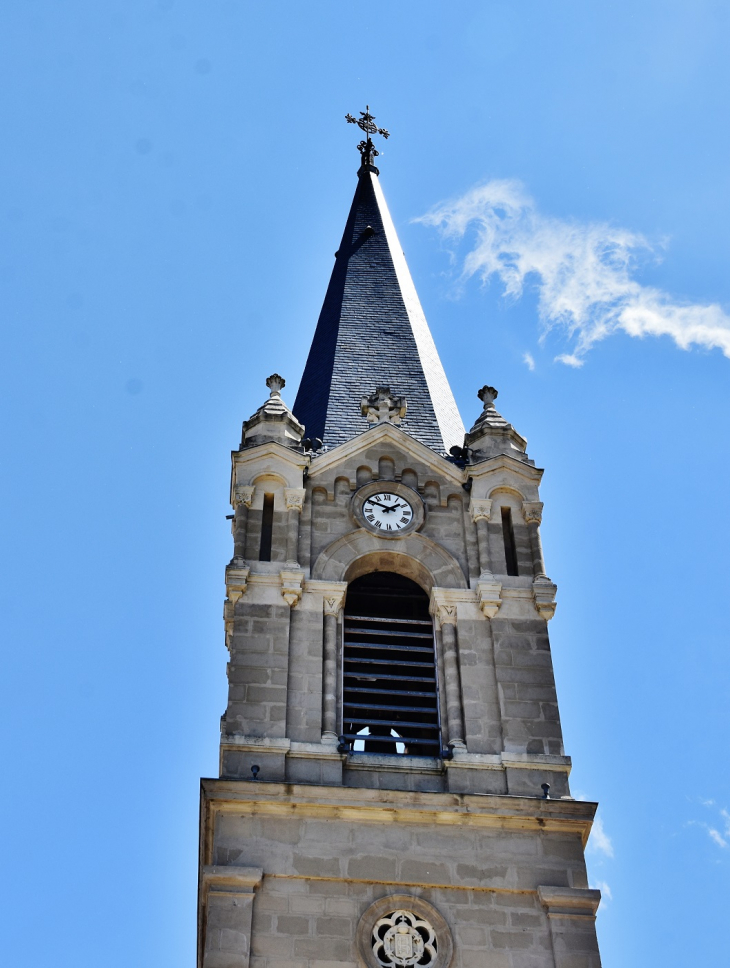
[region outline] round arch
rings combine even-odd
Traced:
[[[414,533],[396,542],[380,538],[365,531],[360,530],[337,539],[320,553],[312,570],[312,580],[349,581],[373,571],[390,571],[415,580],[428,594],[433,587],[468,588],[464,572],[455,558],[432,540],[419,533]]]

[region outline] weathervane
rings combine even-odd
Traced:
[[[359,119],[354,117],[350,114],[346,114],[346,122],[355,124],[363,131],[367,134],[367,140],[361,141],[358,145],[358,149],[361,154],[363,164],[373,164],[373,159],[380,154],[375,148],[371,139],[371,135],[377,133],[387,139],[391,135],[387,129],[379,128],[374,122],[376,118],[369,113],[369,105],[366,105],[366,112],[359,112],[361,116]]]

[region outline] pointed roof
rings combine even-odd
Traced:
[[[358,174],[358,183],[293,410],[298,420],[305,425],[307,438],[321,438],[329,448],[339,445],[368,429],[369,422],[361,407],[362,397],[381,387],[389,388],[392,394],[405,398],[407,410],[400,429],[441,454],[454,445],[463,445],[464,428],[413,283],[373,165],[364,163]]]

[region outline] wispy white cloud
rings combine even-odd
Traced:
[[[712,822],[708,822],[700,820],[693,820],[688,822],[688,826],[695,826],[703,829],[715,844],[722,849],[726,849],[730,848],[730,812],[724,808],[718,808],[716,802],[712,799],[708,800],[700,800],[701,804],[705,807],[713,811],[716,815]]]
[[[596,818],[593,823],[588,848],[592,852],[597,853],[601,853],[608,857],[613,858],[614,852],[612,841],[605,831],[601,818]]]
[[[530,371],[535,371],[535,362],[534,358],[531,353],[525,352],[523,356],[523,361],[527,366]]]
[[[493,180],[454,200],[440,204],[417,221],[437,227],[445,237],[458,243],[468,237],[470,248],[463,257],[462,278],[478,277],[485,283],[497,277],[508,297],[519,298],[528,284],[535,283],[543,335],[554,328],[561,329],[571,342],[571,350],[555,358],[569,366],[581,366],[586,352],[598,342],[620,330],[635,337],[668,335],[682,350],[697,346],[709,349],[718,348],[730,359],[730,317],[719,304],[699,304],[677,299],[661,289],[640,283],[636,277],[641,259],[657,259],[662,245],[652,244],[641,234],[605,223],[587,223],[543,215],[520,182],[513,180]]]
[[[613,896],[609,884],[602,880],[596,880],[591,882],[591,886],[600,890],[602,895],[603,900],[607,900],[609,901],[613,900]]]

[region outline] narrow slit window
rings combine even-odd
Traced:
[[[393,573],[380,572],[366,575],[351,582],[348,588],[344,618],[342,678],[342,710],[343,742],[354,752],[438,757],[441,750],[438,692],[433,629],[428,596],[414,581]]]
[[[517,556],[511,509],[508,507],[501,507],[501,513],[506,565],[506,574],[509,576],[518,576]]]
[[[274,506],[274,494],[264,494],[263,507],[261,525],[261,536],[259,556],[259,560],[264,561],[271,561],[272,541]]]

